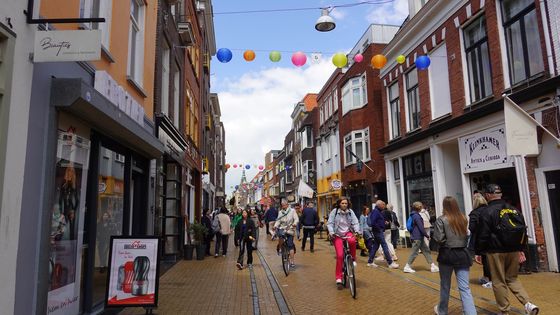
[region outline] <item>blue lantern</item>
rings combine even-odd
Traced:
[[[235,185],[235,186],[236,191],[239,187],[239,185]]]
[[[248,164],[246,165],[245,166],[246,169],[250,169],[252,167]]]
[[[431,62],[430,58],[426,55],[421,55],[423,56],[419,56],[416,60],[415,63],[418,70],[424,70],[428,68]]]
[[[221,48],[217,51],[216,55],[218,60],[223,63],[228,63],[232,58],[232,51],[226,48]]]

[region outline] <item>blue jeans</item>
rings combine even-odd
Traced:
[[[389,251],[387,244],[385,240],[384,233],[383,231],[374,231],[372,232],[373,236],[373,244],[370,249],[368,263],[372,263],[375,256],[375,254],[379,248],[379,246],[381,246],[383,250],[387,264],[392,264],[392,258]]]
[[[463,314],[468,315],[477,314],[473,299],[469,285],[469,267],[455,267],[439,263],[440,285],[440,301],[438,307],[438,314],[448,314],[448,305],[450,293],[452,271],[455,271],[455,273],[462,304]]]

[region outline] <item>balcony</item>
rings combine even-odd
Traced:
[[[177,28],[183,44],[186,46],[192,45],[195,43],[195,39],[191,22],[189,21],[187,16],[181,15],[177,20]]]

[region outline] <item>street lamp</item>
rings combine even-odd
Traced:
[[[315,25],[315,29],[318,31],[323,32],[327,32],[333,30],[336,26],[336,25],[333,18],[329,15],[329,10],[328,8],[324,8],[323,7],[321,16],[320,16]]]

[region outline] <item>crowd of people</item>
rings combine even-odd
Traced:
[[[508,290],[523,304],[526,314],[538,314],[539,308],[534,304],[518,279],[519,267],[526,259],[523,249],[527,246],[526,226],[521,212],[503,200],[501,188],[495,184],[488,184],[484,193],[476,191],[473,197],[473,208],[468,217],[462,212],[456,199],[450,196],[445,197],[441,205],[442,214],[437,218],[428,211],[420,201],[413,202],[406,223],[412,249],[403,269],[403,273],[416,273],[412,266],[419,253],[424,256],[431,272],[440,274],[440,302],[434,306],[434,314],[447,314],[452,274],[455,274],[464,314],[477,314],[470,288],[469,274],[473,261],[483,265],[483,275],[480,279],[483,287],[492,289],[501,314],[509,314],[511,306],[508,297]],[[392,205],[379,200],[372,204],[373,209],[364,205],[359,218],[353,209],[349,198],[341,197],[333,206],[328,216],[321,222],[312,202],[306,203],[304,208],[298,203],[291,205],[283,198],[278,211],[274,206],[248,207],[229,213],[225,208],[216,213],[207,212],[208,219],[205,224],[213,231],[216,239],[215,257],[219,256],[220,246],[224,257],[227,253],[228,236],[234,232],[234,245],[240,248],[236,267],[244,270],[244,255],[247,254],[247,266],[251,267],[253,262],[252,251],[257,248],[260,227],[266,228],[266,234],[286,242],[290,252],[290,265],[295,268],[296,239],[301,240],[301,250],[305,252],[308,238],[310,252],[314,253],[316,232],[326,229],[336,253],[335,282],[338,289],[342,289],[343,265],[343,241],[347,239],[354,264],[357,268],[356,252],[358,244],[362,244],[361,256],[368,257],[366,267],[378,267],[378,263],[384,261],[389,269],[399,269],[397,248],[405,239],[400,236],[401,223]],[[431,248],[437,248],[437,264],[433,261]]]

